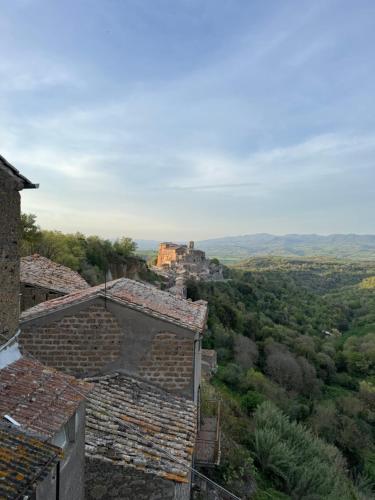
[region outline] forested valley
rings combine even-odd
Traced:
[[[227,270],[227,281],[214,283],[190,282],[188,293],[193,300],[202,299],[209,301],[208,333],[205,338],[205,348],[217,349],[219,366],[217,373],[205,390],[204,397],[218,397],[222,399],[224,436],[221,466],[212,474],[214,478],[223,482],[240,497],[261,500],[278,498],[309,499],[374,499],[375,467],[375,261],[359,262],[321,258],[306,259],[296,258],[259,257],[249,259]]]

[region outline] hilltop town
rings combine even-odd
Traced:
[[[170,292],[186,299],[187,289],[187,283],[189,280],[200,281],[218,281],[223,279],[223,268],[217,259],[207,259],[205,253],[201,250],[194,248],[194,242],[190,241],[188,245],[169,242],[160,243],[156,263],[151,269],[165,281],[166,287]]]

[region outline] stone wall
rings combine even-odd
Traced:
[[[196,372],[200,364],[200,352],[194,347],[198,334],[158,318],[108,300],[104,309],[104,298],[99,298],[90,303],[75,305],[68,309],[20,323],[23,329],[20,337],[20,345],[45,364],[78,376],[90,376],[122,371],[130,375],[144,379],[169,391],[196,401],[200,374]]]
[[[170,332],[162,332],[154,336],[150,351],[146,353],[140,364],[139,370],[139,374],[142,378],[158,385],[169,391],[183,391],[192,384],[193,367],[194,345],[192,341],[188,339],[180,338],[175,334]]]
[[[21,311],[28,309],[42,302],[56,298],[65,295],[62,293],[56,292],[45,288],[37,287],[23,283],[21,283],[20,291],[21,295]]]
[[[17,184],[0,171],[0,285],[0,333],[7,338],[11,338],[18,329],[19,311],[19,277],[20,273],[19,264],[19,242],[20,220],[20,197]]]
[[[86,458],[85,482],[86,496],[86,500],[189,500],[190,496],[190,483],[182,484],[167,480],[152,474],[146,474],[131,467],[125,467],[121,465],[117,465],[97,459],[92,459]]]
[[[95,304],[50,323],[39,325],[31,325],[25,324],[22,328],[22,334],[20,338],[20,348],[29,352],[44,364],[78,376],[97,374],[104,366],[120,357],[121,331],[115,317],[101,305]]]
[[[176,248],[174,247],[169,247],[166,245],[161,244],[159,248],[158,256],[157,261],[157,267],[161,267],[177,260]]]

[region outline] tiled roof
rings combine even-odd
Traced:
[[[196,408],[193,402],[174,396],[154,386],[122,374],[99,377],[94,384],[94,389],[89,396],[87,404],[86,433],[86,456],[128,467],[132,467],[173,481],[188,482],[188,466],[191,466],[196,433]]]
[[[36,188],[40,185],[34,184],[25,177],[13,166],[2,156],[0,154],[0,169],[4,171],[12,177],[17,179],[17,180],[21,182],[22,186],[22,188]]]
[[[21,282],[59,292],[66,294],[79,290],[89,288],[89,284],[76,272],[60,264],[56,263],[45,257],[36,254],[21,258],[20,273],[20,278]]]
[[[25,311],[21,315],[21,323],[36,318],[47,315],[60,310],[92,299],[96,297],[102,297],[106,296],[108,300],[113,300],[134,309],[138,310],[155,317],[166,320],[194,331],[202,332],[205,328],[207,315],[207,303],[203,301],[198,301],[194,302],[174,296],[151,285],[124,278],[109,282],[106,286],[106,291],[104,284],[93,287],[41,303]]]
[[[51,470],[61,457],[61,450],[53,445],[42,441],[11,428],[0,426],[0,499],[14,500],[22,498],[32,494],[33,490],[33,484],[43,481],[45,477]]]
[[[18,422],[23,430],[51,438],[75,412],[81,402],[92,388],[90,384],[47,367],[36,361],[22,358],[0,370],[0,417],[8,415]]]

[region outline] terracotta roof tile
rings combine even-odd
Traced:
[[[106,284],[106,292],[104,284],[93,287],[45,302],[39,304],[25,311],[21,315],[21,322],[25,322],[92,299],[96,297],[107,297],[107,299],[122,303],[128,307],[141,311],[152,316],[166,320],[194,331],[202,332],[205,328],[207,316],[207,303],[204,301],[199,301],[193,302],[173,295],[167,292],[160,290],[152,285],[139,282],[125,278],[121,278],[110,282]]]
[[[33,493],[33,485],[37,482],[42,481],[62,456],[60,448],[27,435],[13,428],[9,428],[1,425],[0,428],[0,499],[14,500],[25,497]]]
[[[196,435],[196,407],[193,402],[170,394],[152,385],[123,374],[117,374],[94,379],[94,389],[88,397],[86,419],[86,456],[96,458],[117,464],[141,469],[147,473],[152,473],[161,477],[179,482],[188,482],[188,468],[191,464]]]
[[[89,284],[76,272],[66,267],[38,254],[34,254],[26,257],[21,257],[20,274],[20,281],[24,283],[48,289],[66,294],[76,291],[89,288]]]
[[[0,418],[9,415],[18,422],[25,431],[48,437],[52,437],[75,412],[81,402],[92,388],[90,384],[47,367],[36,361],[22,358],[0,370]]]

